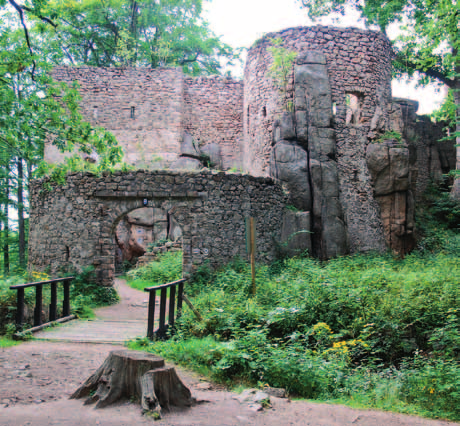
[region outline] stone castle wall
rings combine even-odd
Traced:
[[[246,218],[253,216],[256,220],[257,246],[257,257],[259,261],[269,261],[275,258],[275,244],[280,238],[286,198],[281,188],[270,179],[220,172],[182,173],[163,171],[140,171],[114,174],[101,177],[80,173],[68,175],[65,186],[54,185],[50,192],[43,191],[43,180],[34,181],[31,186],[31,200],[29,250],[29,264],[36,270],[50,269],[54,273],[71,265],[78,270],[93,265],[102,284],[111,286],[114,277],[116,249],[115,238],[117,224],[130,212],[144,206],[145,198],[149,207],[162,209],[172,216],[182,231],[183,270],[185,277],[207,260],[214,266],[227,262],[236,256],[246,257]]]
[[[55,67],[52,75],[56,80],[71,84],[75,81],[79,83],[82,100],[80,104],[82,114],[92,125],[104,127],[115,135],[125,152],[125,161],[138,167],[151,169],[160,168],[178,159],[183,126],[183,73],[178,69],[68,67]],[[61,156],[48,144],[45,150],[45,160],[52,162],[60,160]]]
[[[56,80],[70,84],[77,80],[82,99],[81,106],[82,115],[93,125],[102,126],[113,133],[124,149],[126,162],[140,168],[154,170],[172,166],[181,154],[181,145],[184,131],[188,132],[200,148],[213,144],[219,144],[222,161],[221,168],[228,169],[234,167],[240,168],[240,146],[242,138],[242,121],[243,83],[230,78],[210,77],[186,78],[179,68],[161,68],[155,69],[141,68],[55,67],[52,74]],[[45,152],[45,159],[50,162],[61,161],[63,155],[48,143]]]
[[[258,175],[269,174],[281,180],[293,196],[291,200],[301,210],[312,210],[313,244],[314,253],[322,257],[364,250],[383,250],[385,243],[379,205],[374,197],[370,174],[366,162],[366,148],[372,138],[388,128],[388,105],[391,99],[391,50],[389,42],[381,33],[356,29],[340,29],[317,26],[308,28],[293,28],[266,35],[249,50],[245,71],[244,125],[246,166],[251,173]],[[282,47],[299,53],[289,84],[288,98],[292,105],[292,114],[283,113],[280,93],[269,74],[272,58],[269,48],[273,38],[280,38]],[[357,103],[355,112],[348,105],[353,98]]]
[[[270,177],[279,183],[298,212],[289,219],[292,223],[283,223],[283,235],[295,233],[297,228],[310,231],[296,237],[296,249],[308,249],[315,257],[326,258],[359,251],[381,251],[388,247],[403,254],[414,246],[415,202],[432,178],[437,179],[455,163],[455,152],[449,144],[437,144],[440,130],[425,118],[418,117],[410,101],[391,101],[391,50],[389,41],[382,33],[357,29],[344,29],[316,26],[293,28],[266,35],[249,50],[243,82],[224,77],[185,77],[179,69],[54,68],[53,77],[67,83],[78,80],[82,97],[82,113],[92,124],[104,126],[113,132],[125,150],[127,162],[144,169],[200,170],[206,165],[222,170],[235,167],[255,176]],[[287,95],[288,105],[284,104],[269,71],[273,59],[269,49],[273,38],[280,38],[282,47],[298,53],[288,78]],[[48,143],[44,152],[47,160],[59,161],[62,157]],[[390,129],[402,134],[402,140],[392,139]],[[220,225],[209,216],[205,216],[213,226]],[[227,203],[229,213],[234,209]]]
[[[214,144],[218,144],[221,150],[222,160],[222,168],[226,170],[235,167],[239,169],[241,165],[241,155],[240,148],[243,136],[243,125],[242,121],[243,109],[243,82],[224,77],[208,77],[185,78],[184,109],[184,130],[191,134],[195,142],[202,148]]]

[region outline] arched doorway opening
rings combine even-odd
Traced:
[[[172,214],[165,209],[152,207],[143,207],[132,210],[121,217],[115,227],[115,273],[123,273],[137,265],[142,265],[158,259],[164,253],[171,251],[182,251],[182,231]]]

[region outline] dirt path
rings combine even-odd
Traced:
[[[103,343],[122,344],[126,341],[139,336],[146,337],[147,325],[148,294],[129,287],[122,279],[115,279],[115,287],[121,299],[118,304],[102,308],[95,310],[96,319],[92,320],[74,320],[55,328],[46,329],[35,334],[37,339],[61,342],[92,343]]]
[[[69,396],[102,362],[111,350],[120,347],[115,345],[32,341],[10,348],[0,350],[0,426],[47,426],[51,425],[68,426],[92,425],[119,426],[153,424],[154,420],[142,416],[139,405],[129,402],[96,411],[92,406],[83,406],[82,401],[68,400]],[[251,411],[248,406],[234,399],[235,394],[224,390],[212,389],[204,390],[201,378],[178,367],[178,374],[190,389],[196,399],[209,401],[186,410],[165,413],[164,418],[156,424],[167,426],[202,426],[268,425],[273,426],[295,425],[322,426],[384,426],[388,425],[403,426],[443,426],[457,424],[450,422],[434,421],[390,413],[356,410],[345,407],[299,401],[290,402],[286,399],[271,398],[273,408],[260,412]],[[122,293],[123,301],[114,307],[105,308],[97,313],[104,318],[112,318],[113,314],[120,318],[133,319],[143,307],[134,305],[142,304],[145,294],[126,288],[126,294]]]

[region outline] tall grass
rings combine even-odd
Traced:
[[[360,255],[344,257],[323,262],[309,258],[288,259],[276,268],[261,265],[257,269],[257,295],[250,297],[251,278],[250,267],[245,261],[237,260],[216,272],[202,269],[185,289],[204,318],[200,323],[187,309],[177,324],[176,333],[172,341],[150,345],[143,341],[134,344],[162,354],[167,358],[211,375],[214,379],[229,383],[267,384],[286,388],[292,395],[429,416],[460,420],[460,267],[459,234],[447,233],[443,250],[435,252],[415,252],[401,260],[390,255]]]

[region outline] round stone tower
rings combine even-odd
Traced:
[[[254,44],[248,53],[244,78],[244,132],[243,157],[246,171],[254,175],[269,175],[280,180],[290,195],[291,203],[300,211],[309,211],[314,255],[324,258],[356,251],[384,250],[389,238],[391,223],[386,226],[373,184],[375,176],[370,172],[368,147],[377,143],[388,145],[389,115],[391,104],[391,45],[382,33],[351,28],[345,29],[317,26],[293,28],[268,34]],[[273,77],[270,71],[273,62],[272,45],[297,54],[284,82]],[[377,167],[390,168],[389,148],[405,149],[404,146],[389,147]],[[403,192],[409,189],[399,186],[396,191]],[[375,151],[372,160],[375,171]],[[388,191],[396,190],[390,184]],[[401,203],[401,197],[394,203]]]

